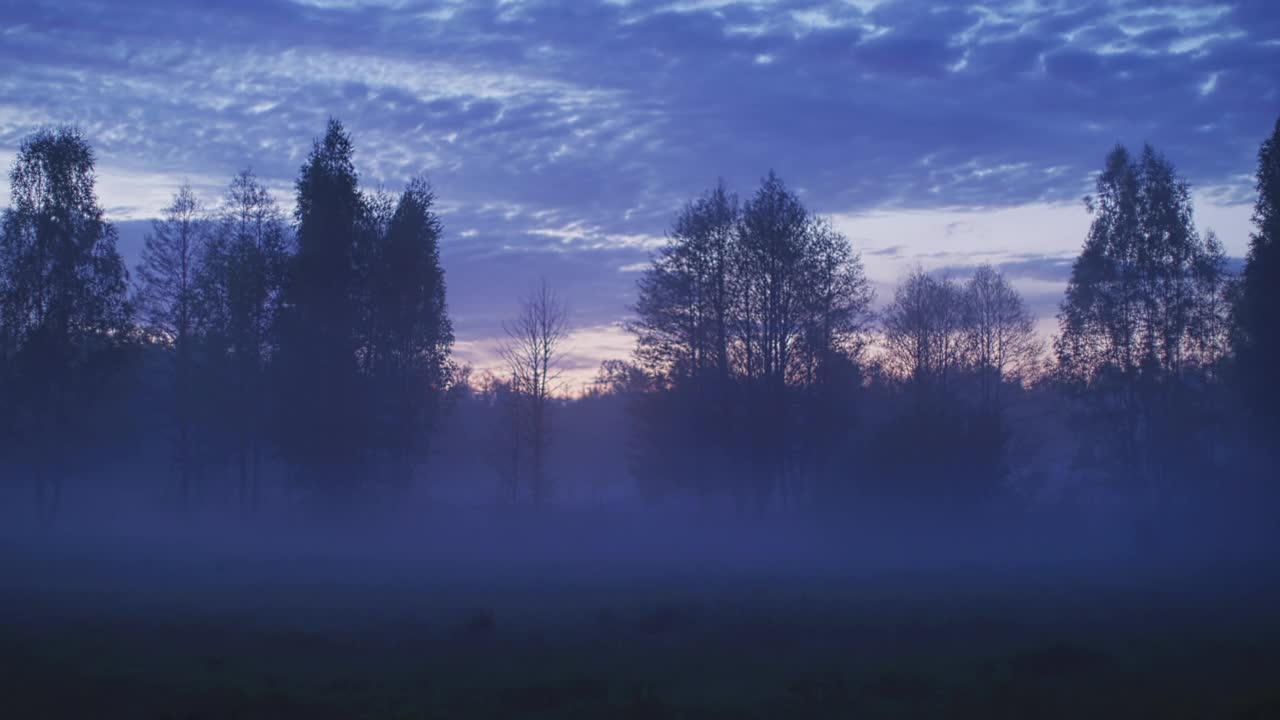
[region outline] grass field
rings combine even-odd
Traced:
[[[1280,587],[1243,572],[1167,573],[1157,578],[1059,568],[1002,572],[978,568],[838,573],[703,567],[510,572],[389,570],[318,558],[250,563],[231,554],[184,560],[173,548],[103,556],[86,550],[32,553],[9,547],[0,560],[0,718],[642,718],[1280,718]]]

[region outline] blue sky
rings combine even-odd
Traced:
[[[773,168],[817,211],[829,215],[861,252],[882,299],[913,263],[957,271],[984,260],[1002,264],[1046,323],[1089,222],[1080,201],[1111,145],[1153,143],[1171,158],[1194,185],[1199,226],[1216,230],[1233,255],[1247,243],[1254,154],[1280,111],[1280,12],[1273,2],[893,2],[794,2],[761,0],[412,2],[393,0],[236,0],[220,3],[59,0],[0,4],[0,161],[9,166],[21,136],[46,123],[79,123],[99,152],[100,198],[121,227],[125,252],[135,254],[146,224],[184,179],[212,200],[236,171],[249,165],[277,191],[287,210],[298,167],[329,114],[342,118],[353,134],[363,183],[397,190],[413,174],[426,173],[437,188],[447,232],[443,251],[461,356],[482,366],[492,361],[493,339],[519,294],[545,275],[566,296],[577,328],[571,361],[585,377],[603,357],[625,355],[630,344],[616,324],[626,316],[637,273],[681,204],[722,178],[743,195]]]

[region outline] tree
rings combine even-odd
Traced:
[[[267,370],[278,346],[278,323],[290,253],[288,230],[276,201],[248,168],[233,178],[214,214],[211,230],[199,267],[198,283],[199,311],[197,316],[204,359],[203,376],[212,423],[221,436],[229,439],[237,471],[237,493],[242,510],[252,508],[257,495],[269,419]]]
[[[804,274],[800,295],[803,312],[803,334],[798,346],[800,369],[804,384],[822,385],[830,382],[830,376],[842,362],[860,362],[873,317],[871,310],[874,293],[863,269],[860,256],[853,252],[847,238],[833,229],[826,220],[811,215],[807,231]]]
[[[1033,370],[1044,348],[1036,333],[1034,316],[1027,309],[1020,296],[1003,275],[988,264],[981,264],[963,290],[964,344],[970,363],[979,376],[983,408],[989,412],[998,411],[1001,387],[1008,376],[1018,378]]]
[[[1008,473],[1006,458],[1009,434],[997,397],[1006,374],[1022,370],[1034,362],[1037,349],[1032,320],[1016,293],[990,266],[981,266],[963,288],[948,277],[928,274],[918,267],[898,285],[893,302],[884,310],[885,367],[889,372],[889,388],[905,381],[908,405],[895,413],[893,399],[880,411],[887,418],[875,432],[869,449],[872,480],[886,483],[876,489],[888,498],[946,500],[958,507],[987,500],[1003,490]]]
[[[792,450],[800,461],[795,474],[805,473],[814,489],[823,492],[842,491],[840,485],[847,470],[840,461],[846,458],[860,407],[858,395],[863,379],[863,356],[874,315],[871,309],[873,291],[860,259],[844,236],[833,229],[824,219],[811,215],[806,243],[804,277],[802,284],[803,329],[796,353],[797,369],[791,373],[790,383],[798,389],[797,433],[800,440]]]
[[[1276,337],[1280,324],[1280,118],[1271,135],[1259,148],[1256,175],[1257,198],[1252,218],[1256,230],[1251,235],[1238,299],[1234,309],[1233,347],[1238,361],[1242,394],[1265,443],[1278,446],[1276,431],[1280,430],[1280,380],[1275,369],[1280,361],[1280,340]]]
[[[563,369],[560,365],[569,331],[567,307],[543,279],[535,290],[521,300],[517,314],[513,320],[503,325],[506,339],[499,350],[511,374],[511,381],[522,403],[524,421],[522,427],[528,440],[522,444],[530,453],[531,493],[535,504],[543,504],[549,499],[550,489],[545,470],[545,456],[550,437],[549,415],[554,392],[559,388],[559,382]]]
[[[399,199],[374,257],[370,285],[372,338],[370,367],[376,395],[376,416],[381,445],[392,453],[402,480],[408,480],[413,459],[425,453],[440,415],[443,399],[453,374],[449,354],[453,341],[452,324],[447,312],[444,275],[439,257],[440,222],[433,209],[434,193],[424,178],[413,179]]]
[[[754,195],[744,206],[739,231],[738,275],[739,333],[745,375],[762,386],[774,404],[779,403],[805,330],[805,273],[811,233],[810,216],[797,196],[785,187],[781,179],[771,172]]]
[[[729,274],[739,215],[737,199],[721,184],[697,200],[686,205],[676,217],[665,244],[638,282],[637,319],[628,327],[637,337],[637,357],[651,370],[669,376],[676,382],[706,380],[722,383],[729,377],[729,323],[730,319]]]
[[[1087,460],[1108,475],[1133,480],[1136,488],[1155,496],[1162,494],[1175,472],[1187,473],[1206,459],[1188,454],[1202,445],[1196,434],[1207,425],[1196,409],[1193,376],[1205,376],[1219,359],[1225,330],[1222,293],[1225,287],[1221,247],[1211,235],[1204,239],[1194,228],[1189,188],[1169,161],[1148,146],[1136,162],[1121,145],[1109,153],[1103,173],[1097,178],[1097,194],[1085,201],[1094,218],[1082,252],[1074,264],[1059,316],[1059,334],[1054,344],[1058,376],[1082,403],[1081,425],[1092,437],[1083,446]]]
[[[43,521],[51,524],[59,508],[64,479],[83,448],[100,428],[93,423],[93,403],[119,366],[121,347],[130,341],[131,307],[127,294],[127,272],[116,247],[116,231],[104,218],[95,194],[94,153],[78,128],[61,127],[39,131],[23,139],[10,174],[10,207],[4,212],[0,251],[0,335],[9,388],[9,408],[17,433],[15,450],[26,459],[34,479],[37,511]]]
[[[731,452],[728,428],[732,370],[730,361],[731,285],[731,263],[736,252],[739,215],[738,201],[721,183],[677,213],[666,242],[639,281],[635,320],[627,328],[636,335],[636,357],[649,372],[661,377],[674,403],[684,408],[667,420],[677,424],[685,441],[698,449],[684,474],[704,501],[709,490],[724,483],[724,457]],[[668,481],[678,479],[666,469]]]
[[[887,363],[890,368],[910,383],[918,403],[930,403],[947,392],[949,382],[963,363],[966,331],[962,291],[950,278],[934,276],[917,267],[898,286],[893,300],[883,313],[883,329]]]
[[[330,119],[324,138],[316,141],[296,183],[297,202],[294,214],[297,249],[285,287],[279,350],[275,365],[281,416],[281,448],[287,458],[301,469],[315,488],[342,494],[354,488],[367,445],[368,409],[356,353],[361,319],[356,253],[368,220],[368,207],[358,188],[351,138],[337,119]]]
[[[801,476],[819,467],[841,441],[849,404],[837,388],[855,375],[869,322],[872,293],[859,259],[843,236],[808,210],[774,173],[770,173],[743,209],[722,184],[686,206],[676,216],[666,242],[638,283],[637,319],[628,326],[637,337],[636,360],[652,380],[651,396],[630,401],[648,457],[633,466],[662,477],[646,478],[645,487],[694,490],[702,504],[712,490],[732,489],[741,508],[752,495],[760,508],[775,497],[784,502],[797,498]]]
[[[807,301],[812,289],[808,271],[814,266],[810,254],[814,237],[811,216],[800,201],[772,171],[742,209],[734,276],[736,344],[744,385],[746,406],[741,413],[747,424],[744,440],[750,459],[751,490],[758,508],[763,508],[775,493],[783,501],[794,493],[787,464],[789,447],[793,444],[789,381],[801,379],[804,356],[802,348],[809,325]]]
[[[519,497],[522,461],[524,453],[522,423],[522,403],[514,381],[510,379],[503,379],[491,373],[484,373],[480,390],[486,406],[492,413],[487,429],[487,438],[494,450],[485,454],[498,477],[500,499],[512,505],[518,504]]]
[[[151,231],[146,238],[138,271],[139,283],[136,302],[143,327],[151,341],[170,349],[173,373],[171,391],[173,417],[176,427],[176,461],[179,477],[179,494],[182,507],[188,506],[193,466],[192,437],[194,390],[194,353],[198,266],[206,229],[199,202],[188,185],[184,184],[174,196],[170,205],[163,210],[163,218],[153,221]]]
[[[380,326],[377,287],[383,280],[382,252],[393,217],[399,204],[400,198],[380,187],[374,191],[361,193],[364,211],[356,229],[352,255],[354,278],[352,299],[356,314],[355,327],[355,347],[358,371],[365,377],[372,377],[380,358],[382,335]]]
[[[1085,200],[1094,217],[1086,244],[1074,266],[1059,318],[1061,334],[1055,347],[1060,369],[1076,381],[1085,381],[1107,369],[1130,374],[1145,366],[1155,371],[1176,374],[1189,366],[1210,364],[1218,358],[1198,340],[1205,335],[1222,335],[1221,314],[1202,312],[1206,306],[1216,302],[1222,290],[1220,246],[1201,237],[1193,225],[1189,187],[1165,158],[1147,145],[1140,160],[1135,163],[1122,146],[1113,150],[1097,183],[1097,196]]]

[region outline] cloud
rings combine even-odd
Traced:
[[[110,4],[69,0],[16,6],[0,59],[16,70],[0,82],[0,147],[9,147],[38,123],[65,120],[84,124],[108,163],[138,165],[152,172],[228,175],[246,163],[273,177],[290,178],[328,114],[342,116],[354,130],[366,178],[395,186],[416,171],[451,176],[455,198],[466,203],[500,199],[562,210],[587,207],[585,221],[616,233],[624,211],[645,200],[629,218],[649,233],[679,201],[720,175],[743,186],[771,167],[805,184],[819,210],[844,211],[880,206],[999,205],[1075,199],[1112,142],[1150,140],[1165,149],[1198,185],[1233,185],[1271,120],[1277,89],[1270,67],[1280,64],[1277,23],[1249,4],[1174,3],[1154,10],[1133,2],[956,4],[775,2],[624,3],[286,2],[275,0],[167,7],[131,0]],[[1195,128],[1214,125],[1208,141]]]
[[[893,245],[887,247],[870,250],[864,250],[862,255],[892,257],[898,257],[907,246],[901,245]]]

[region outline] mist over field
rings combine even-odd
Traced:
[[[58,533],[5,532],[0,560],[3,690],[18,717],[416,717],[1025,717],[1116,716],[1158,711],[1173,717],[1265,717],[1273,711],[1280,633],[1274,532],[1242,532],[1238,523],[1198,524],[1156,553],[1136,543],[1128,519],[1040,513],[957,518],[954,513],[861,516],[806,513],[758,518],[623,508],[532,512],[490,508],[414,508],[321,519],[308,512],[260,517],[175,518],[103,506]]]

